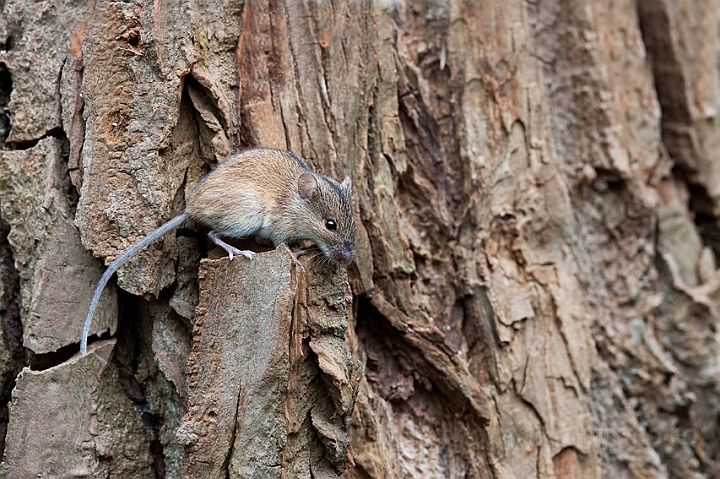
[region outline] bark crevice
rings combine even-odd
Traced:
[[[11,125],[11,118],[9,106],[10,100],[10,95],[12,91],[12,77],[5,64],[0,61],[0,150],[4,150],[8,148],[6,141],[10,133]]]
[[[8,406],[18,373],[28,364],[27,352],[22,344],[23,328],[20,316],[20,277],[15,267],[11,248],[8,242],[9,225],[0,216],[0,326],[2,341],[2,366],[0,370],[0,453],[4,453],[5,448],[6,432],[8,424]]]

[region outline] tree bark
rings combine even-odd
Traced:
[[[502,2],[491,0],[349,1],[39,2],[0,0],[0,428],[6,428],[2,473],[7,477],[342,477],[346,479],[432,477],[499,478],[710,478],[720,476],[720,277],[715,259],[720,251],[719,9],[717,2],[680,0]],[[82,320],[103,265],[182,210],[186,196],[210,168],[233,151],[256,146],[290,149],[328,177],[351,176],[358,227],[356,260],[346,270],[303,258],[299,269],[283,246],[275,250],[246,241],[261,252],[254,260],[220,258],[198,224],[189,224],[142,252],[120,271],[95,314],[88,356],[77,355]]]

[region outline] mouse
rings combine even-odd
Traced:
[[[126,250],[109,265],[96,286],[84,324],[80,344],[81,355],[86,355],[88,336],[93,315],[105,286],[116,271],[137,253],[190,219],[194,220],[210,228],[209,238],[227,253],[231,261],[237,255],[251,260],[256,253],[246,250],[239,250],[222,239],[253,237],[271,242],[276,246],[283,244],[289,246],[303,240],[311,240],[320,251],[319,256],[324,262],[335,262],[346,265],[353,260],[355,253],[355,224],[352,206],[352,186],[349,176],[340,183],[314,171],[300,158],[290,151],[270,148],[251,148],[231,155],[221,162],[200,181],[187,197],[185,211],[162,225]],[[295,260],[306,251],[302,250],[294,254]]]

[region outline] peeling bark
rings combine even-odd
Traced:
[[[533,477],[710,478],[720,475],[719,277],[720,221],[718,7],[714,1],[646,0],[509,2],[458,0],[310,2],[276,0],[205,2],[32,2],[5,0],[0,5],[0,228],[10,227],[0,238],[0,403],[14,390],[8,419],[3,465],[7,477],[48,474],[156,477]],[[148,248],[121,270],[95,315],[90,356],[73,357],[92,288],[105,265],[147,233],[182,211],[187,193],[228,153],[251,145],[291,149],[324,175],[352,178],[358,227],[356,260],[345,272],[305,257],[301,271],[282,246],[273,251],[248,239],[242,245],[263,251],[254,261],[218,259],[199,225],[189,224]],[[38,411],[55,411],[57,437],[43,435],[48,423]]]

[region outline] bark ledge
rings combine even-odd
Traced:
[[[186,476],[192,478],[229,477],[279,478],[284,477],[318,477],[317,471],[328,477],[339,477],[346,459],[349,443],[347,430],[357,391],[357,370],[344,339],[350,296],[343,270],[321,271],[322,266],[307,262],[304,273],[294,262],[286,247],[281,246],[275,251],[258,255],[252,260],[201,260],[199,278],[201,292],[193,330],[193,348],[187,363],[188,411],[176,435],[186,451]]]

